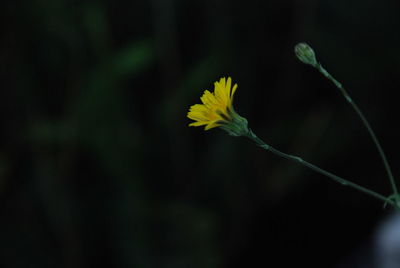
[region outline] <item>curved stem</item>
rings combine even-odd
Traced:
[[[379,152],[380,156],[382,160],[390,181],[391,187],[395,196],[396,200],[398,199],[398,191],[391,169],[384,152],[372,128],[367,120],[361,111],[345,89],[340,82],[339,82],[323,68],[321,64],[317,63],[314,67],[318,70],[327,78],[334,83],[336,87],[340,90],[346,100],[352,107],[360,118],[373,140]]]
[[[255,142],[256,142],[259,146],[268,151],[280,157],[290,160],[307,167],[321,174],[326,176],[343,185],[348,186],[365,193],[393,206],[396,207],[396,203],[392,200],[374,191],[354,183],[344,179],[340,177],[318,167],[308,162],[297,156],[292,155],[284,153],[278,150],[267,144],[259,138],[250,130],[246,136]]]

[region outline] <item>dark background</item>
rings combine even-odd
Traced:
[[[189,107],[198,102],[204,89],[212,90],[213,82],[224,76],[231,76],[239,86],[235,99],[235,109],[248,120],[255,133],[276,148],[297,155],[336,174],[386,195],[390,195],[390,186],[376,149],[362,124],[336,88],[312,68],[301,63],[294,57],[293,46],[303,40],[312,45],[323,65],[343,83],[373,125],[397,177],[399,158],[398,100],[400,63],[399,0],[345,0],[273,1],[251,0],[198,1],[178,0],[116,1],[31,0],[27,1],[2,1],[0,5],[0,93],[1,140],[0,155],[0,267],[225,267],[368,267],[358,263],[369,261],[369,244],[380,223],[392,210],[382,208],[382,202],[338,184],[309,170],[263,151],[248,140],[229,136],[218,128],[205,133],[202,128],[189,128],[186,114]]]

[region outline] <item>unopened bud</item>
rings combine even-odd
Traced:
[[[299,60],[306,64],[307,64],[311,65],[315,67],[317,64],[317,62],[314,51],[313,50],[308,44],[304,43],[299,43],[295,46],[294,50],[296,55]]]

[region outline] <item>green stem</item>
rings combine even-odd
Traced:
[[[336,87],[340,90],[346,100],[352,107],[360,118],[364,125],[367,129],[375,144],[378,150],[384,165],[390,181],[391,186],[395,196],[396,200],[398,200],[398,191],[393,175],[385,154],[376,136],[369,123],[361,111],[345,89],[340,82],[339,82],[323,68],[321,64],[317,63],[314,67],[318,70],[327,78],[334,83]]]
[[[396,207],[396,203],[392,200],[376,192],[354,183],[344,179],[331,173],[316,166],[308,162],[297,156],[286,154],[278,150],[267,144],[259,138],[250,130],[249,131],[246,137],[247,137],[256,142],[259,146],[268,151],[276,155],[285,159],[293,161],[297,163],[305,166],[321,174],[326,176],[343,185],[348,186],[365,193],[393,206]]]

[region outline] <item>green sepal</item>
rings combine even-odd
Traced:
[[[241,116],[234,111],[233,110],[230,112],[231,118],[231,120],[227,122],[227,123],[221,126],[222,129],[228,132],[229,135],[237,137],[240,136],[244,136],[248,135],[249,132],[248,123],[247,119]]]

